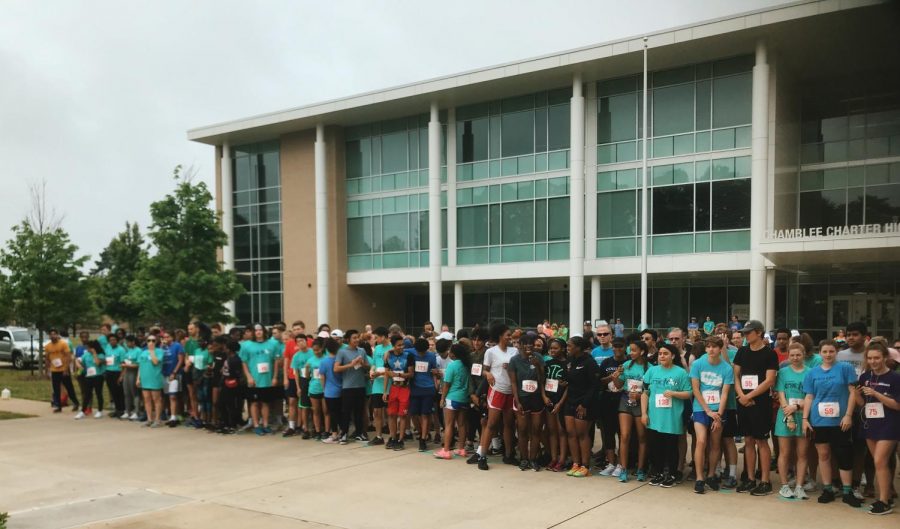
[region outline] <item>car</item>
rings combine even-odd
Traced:
[[[12,363],[15,369],[24,369],[29,365],[38,361],[39,354],[37,345],[38,345],[36,333],[32,341],[32,332],[25,328],[19,327],[0,327],[0,361],[7,361]]]

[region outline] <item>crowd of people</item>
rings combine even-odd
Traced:
[[[424,453],[432,443],[434,458],[449,460],[458,455],[479,470],[490,470],[488,455],[524,471],[550,470],[580,479],[595,473],[625,482],[634,479],[667,489],[692,479],[695,493],[728,489],[758,497],[773,494],[772,473],[778,471],[781,497],[805,500],[816,490],[818,503],[842,502],[856,508],[872,497],[869,514],[890,514],[896,499],[897,447],[900,436],[900,343],[870,336],[862,322],[847,326],[844,345],[829,339],[816,344],[808,334],[782,328],[769,335],[759,321],[751,320],[742,325],[716,324],[702,337],[689,338],[681,327],[662,334],[650,328],[624,338],[613,323],[586,324],[582,334],[564,338],[542,324],[535,330],[511,329],[502,324],[453,333],[426,323],[421,334],[407,335],[398,325],[342,331],[324,324],[308,333],[303,322],[229,329],[193,321],[184,332],[153,328],[136,336],[106,325],[96,339],[83,332],[76,346],[52,329],[44,355],[52,379],[54,410],[61,411],[63,386],[78,419],[103,418],[105,385],[112,401],[110,417],[142,423],[149,428],[186,426],[226,435],[242,432],[317,440],[331,445],[361,442],[404,451],[407,440]],[[738,453],[743,452],[743,468],[738,472]],[[72,379],[81,387],[77,398]]]

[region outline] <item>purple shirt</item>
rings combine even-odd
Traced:
[[[877,408],[878,413],[883,407],[884,418],[873,418],[870,410],[862,409],[863,416],[861,429],[866,439],[879,440],[900,440],[900,412],[883,405]],[[859,378],[860,386],[869,386],[879,393],[889,396],[895,401],[900,400],[900,373],[893,371],[880,375],[875,375],[870,371],[865,371]],[[864,405],[882,402],[874,397],[864,397]]]

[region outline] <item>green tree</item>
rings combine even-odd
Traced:
[[[93,292],[100,312],[116,320],[123,321],[133,324],[137,323],[141,315],[141,307],[132,301],[128,296],[131,285],[148,256],[138,224],[126,223],[125,229],[115,237],[101,253],[90,276],[94,279]]]
[[[175,191],[161,200],[151,204],[152,223],[148,233],[156,252],[144,261],[131,285],[128,301],[140,307],[144,318],[171,326],[185,324],[193,318],[209,321],[230,322],[232,318],[225,309],[225,303],[236,299],[244,291],[233,271],[223,269],[217,255],[217,249],[227,243],[227,235],[220,229],[218,214],[211,206],[213,198],[204,182],[194,183],[190,177],[182,178],[180,164],[174,171],[176,186]]]

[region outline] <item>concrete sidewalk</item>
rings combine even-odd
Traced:
[[[786,524],[807,527],[841,527],[898,528],[900,513],[877,518],[838,502],[829,505],[780,499],[777,495],[761,498],[731,492],[692,494],[692,482],[667,490],[632,481],[622,485],[612,478],[595,477],[577,479],[553,472],[523,472],[493,459],[490,472],[480,472],[460,459],[437,461],[429,454],[419,454],[410,443],[403,453],[355,444],[342,447],[278,436],[260,438],[254,435],[221,436],[184,428],[147,429],[132,423],[109,419],[73,421],[69,411],[35,418],[0,421],[0,511],[10,511],[10,529],[43,529],[73,527],[229,529],[251,527],[292,528],[332,527],[355,528],[499,528],[662,527],[669,529],[715,527],[785,528]],[[0,410],[31,413],[32,405],[18,401],[0,401]]]

